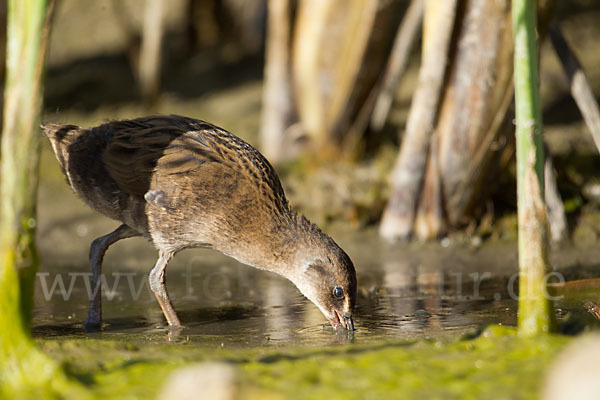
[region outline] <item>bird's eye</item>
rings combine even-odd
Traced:
[[[333,291],[334,296],[338,298],[344,297],[343,296],[343,291],[341,287],[337,286],[336,286]]]

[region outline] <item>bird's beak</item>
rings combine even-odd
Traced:
[[[336,310],[333,310],[332,317],[328,318],[333,328],[337,331],[340,327],[349,331],[354,331],[354,327],[353,320],[351,314],[341,313]]]
[[[346,330],[350,331],[354,331],[354,327],[353,320],[351,315],[348,315],[343,318],[344,323],[345,321],[345,326]]]

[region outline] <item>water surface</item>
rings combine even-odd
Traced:
[[[516,321],[516,249],[513,243],[496,243],[477,248],[466,245],[419,244],[388,246],[378,240],[374,231],[336,236],[354,261],[358,273],[359,289],[355,320],[356,330],[350,339],[357,343],[383,340],[452,337],[474,332],[487,324],[515,325]],[[187,340],[200,343],[217,342],[222,345],[277,346],[292,344],[321,345],[349,340],[345,334],[335,334],[318,309],[301,295],[294,285],[279,276],[242,265],[231,259],[209,250],[187,250],[176,256],[168,267],[167,284],[175,307],[185,327],[180,335]],[[140,239],[128,239],[114,246],[107,252],[104,271],[106,282],[103,298],[104,326],[100,333],[85,332],[83,325],[87,315],[89,291],[87,258],[83,257],[77,262],[52,263],[52,257],[45,257],[38,277],[34,318],[34,333],[40,337],[61,337],[84,336],[114,339],[131,335],[159,339],[168,332],[162,313],[147,285],[147,275],[157,256],[152,247]],[[85,250],[88,244],[85,240],[77,240]]]
[[[175,256],[167,268],[167,286],[175,307],[185,327],[180,336],[192,342],[248,346],[319,345],[349,341],[364,343],[386,340],[454,337],[472,333],[489,324],[516,325],[517,254],[516,243],[511,241],[479,242],[444,240],[440,243],[388,245],[379,239],[374,228],[356,232],[346,228],[326,229],[351,257],[357,270],[359,289],[355,319],[356,330],[353,335],[335,334],[318,309],[301,295],[294,285],[277,275],[247,267],[212,250],[186,250]],[[83,326],[88,310],[88,250],[92,240],[116,228],[118,224],[91,211],[70,193],[57,170],[40,188],[38,239],[42,262],[37,278],[34,317],[34,334],[46,338],[88,337],[117,339],[134,337],[145,340],[165,340],[168,330],[160,309],[147,284],[147,275],[158,257],[152,246],[140,238],[127,239],[114,244],[106,254],[103,271],[106,282],[103,298],[104,327],[101,332],[87,333]],[[584,249],[572,246],[552,251],[551,264],[566,280],[600,276],[600,250],[595,245]],[[559,301],[557,305],[559,318],[570,309]],[[58,169],[45,151],[43,161]]]

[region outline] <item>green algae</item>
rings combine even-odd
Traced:
[[[463,399],[490,398],[536,398],[543,373],[543,369],[568,339],[557,336],[543,336],[533,339],[518,338],[511,330],[494,327],[487,330],[477,339],[444,343],[437,341],[422,341],[411,344],[400,343],[360,347],[347,347],[336,350],[334,355],[317,353],[269,358],[270,362],[254,362],[244,365],[244,371],[258,381],[290,398],[387,398],[391,395],[402,398],[458,398]]]
[[[492,325],[476,338],[448,341],[426,340],[323,347],[244,348],[240,347],[223,348],[219,344],[199,345],[183,341],[175,343],[132,336],[121,341],[78,339],[40,341],[42,349],[52,357],[60,361],[69,375],[87,387],[94,397],[128,399],[140,399],[153,398],[160,389],[166,377],[177,368],[205,361],[221,361],[234,366],[240,378],[241,392],[244,398],[255,398],[270,395],[275,398],[297,399],[326,398],[362,399],[367,398],[433,398],[456,399],[501,398],[522,399],[537,398],[545,371],[550,362],[570,339],[566,336],[544,335],[532,338],[518,337],[513,329]]]

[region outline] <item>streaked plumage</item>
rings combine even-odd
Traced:
[[[159,260],[150,275],[150,285],[170,325],[180,325],[164,287],[164,270],[169,260],[176,252],[189,247],[212,247],[248,265],[278,273],[290,279],[310,299],[316,304],[336,328],[339,323],[351,325],[351,316],[356,294],[356,277],[352,263],[344,251],[329,237],[308,221],[291,210],[277,175],[267,160],[254,148],[231,133],[206,122],[179,116],[152,116],[130,120],[109,122],[94,128],[86,129],[71,125],[47,124],[44,128],[68,182],[77,194],[94,209],[123,224],[115,231],[94,241],[90,251],[91,277],[99,277],[102,258],[109,245],[123,238],[142,235],[152,242],[159,252]],[[98,325],[101,319],[100,295],[91,302],[89,324]],[[337,298],[332,294],[336,286],[343,288],[344,298]]]

